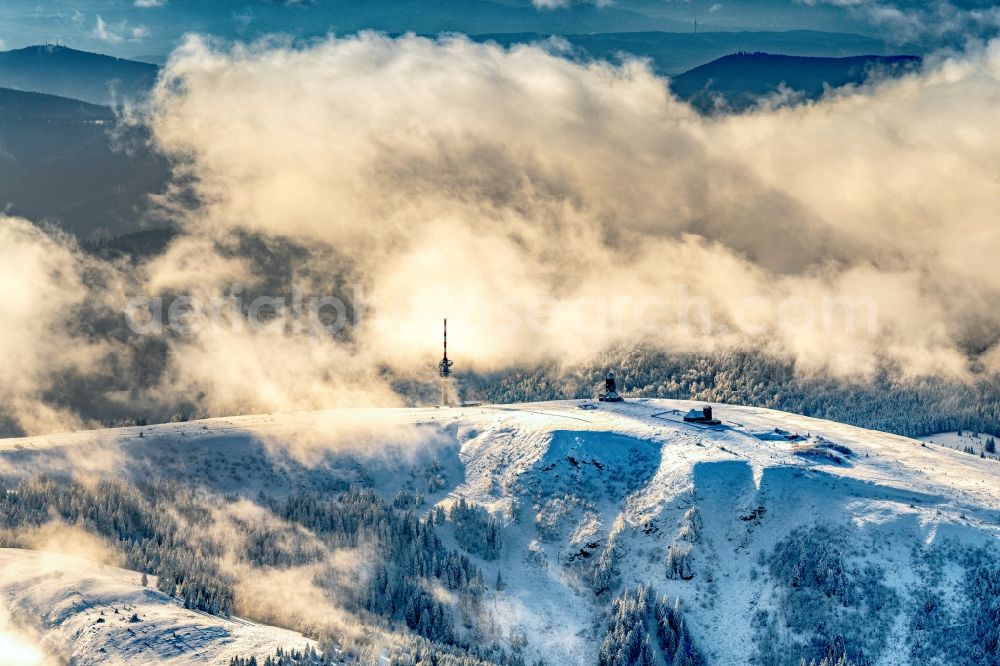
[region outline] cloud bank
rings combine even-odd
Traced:
[[[492,370],[543,360],[578,361],[613,345],[647,343],[678,351],[753,346],[794,358],[802,371],[863,375],[887,358],[911,373],[956,376],[1000,369],[1000,274],[990,269],[999,253],[1000,128],[994,120],[1000,99],[1000,44],[978,45],[902,79],[834,93],[813,104],[761,108],[745,115],[705,118],[670,96],[665,83],[640,62],[578,64],[535,46],[500,47],[451,37],[438,40],[365,34],[297,49],[274,43],[227,46],[192,37],[172,55],[155,92],[148,118],[156,145],[174,160],[178,178],[191,183],[200,205],[173,205],[182,233],[162,256],[136,266],[119,266],[116,297],[167,294],[230,298],[235,283],[248,295],[304,283],[312,293],[346,295],[362,316],[331,336],[286,329],[281,310],[271,331],[250,330],[234,316],[186,335],[166,335],[165,372],[141,399],[155,402],[179,394],[213,412],[264,411],[356,404],[397,404],[391,377],[433,375],[441,317],[448,315],[454,352],[466,369]],[[14,311],[8,350],[23,350],[4,397],[41,410],[38,387],[67,363],[84,366],[110,342],[60,338],[58,313],[81,297],[76,256],[25,224],[6,220],[2,232],[34,251],[10,251],[38,274],[30,312]],[[37,290],[59,298],[51,308]]]
[[[375,309],[364,330],[368,350],[393,364],[434,352],[438,317],[448,312],[481,364],[502,364],[515,355],[546,356],[588,351],[608,342],[651,337],[670,347],[706,343],[655,315],[640,328],[635,322],[580,310],[580,301],[618,303],[625,312],[673,294],[679,285],[708,302],[720,325],[710,332],[713,343],[735,343],[744,333],[726,334],[749,297],[776,304],[792,298],[875,299],[880,334],[865,330],[844,334],[807,325],[770,329],[769,343],[815,367],[831,364],[854,371],[885,352],[922,371],[960,371],[969,352],[981,354],[996,346],[997,317],[986,305],[999,293],[1000,279],[984,270],[1000,248],[993,218],[997,203],[995,124],[989,121],[997,106],[999,49],[996,44],[899,81],[836,95],[815,104],[705,120],[671,97],[662,82],[639,63],[578,65],[534,47],[501,48],[456,38],[438,41],[365,35],[300,50],[247,46],[222,51],[194,38],[174,54],[157,91],[152,126],[161,150],[181,158],[205,204],[187,220],[193,234],[248,231],[337,247],[362,280]],[[528,311],[544,313],[535,327],[523,325]],[[509,312],[506,328],[496,310]]]
[[[0,359],[0,403],[8,413],[17,413],[21,427],[30,432],[42,432],[61,427],[77,427],[82,424],[72,413],[56,406],[46,393],[54,386],[60,374],[92,371],[107,351],[106,343],[79,337],[73,332],[75,313],[88,299],[88,290],[85,279],[89,264],[79,253],[69,239],[56,233],[46,233],[26,221],[0,215],[0,283],[8,288],[0,302]]]

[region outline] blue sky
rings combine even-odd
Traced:
[[[0,5],[0,47],[8,49],[57,40],[72,47],[124,56],[165,55],[187,31],[207,32],[229,39],[249,40],[273,33],[306,39],[332,32],[353,32],[364,27],[393,32],[409,30],[424,33],[454,31],[471,33],[514,32],[586,33],[631,30],[692,31],[696,20],[700,30],[773,30],[806,29],[860,33],[899,43],[917,43],[930,47],[992,36],[1000,25],[999,3],[983,0],[417,0],[4,0]]]

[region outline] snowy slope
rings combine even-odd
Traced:
[[[490,590],[481,623],[488,635],[510,642],[526,640],[525,657],[560,664],[595,664],[611,594],[596,595],[591,582],[594,563],[613,543],[620,586],[649,582],[658,592],[682,599],[691,630],[711,664],[744,664],[755,634],[754,613],[776,607],[775,586],[762,576],[761,558],[798,526],[832,523],[851,530],[851,557],[876,562],[886,570],[886,582],[905,602],[922,582],[911,556],[912,548],[948,542],[972,545],[994,543],[1000,535],[1000,463],[901,437],[769,410],[715,405],[719,428],[683,423],[681,416],[698,402],[643,400],[611,405],[574,401],[452,409],[372,409],[255,416],[0,441],[0,476],[14,480],[25,467],[143,476],[153,469],[217,491],[249,496],[291,482],[333,488],[336,482],[364,482],[390,499],[433,460],[444,482],[428,492],[423,511],[464,498],[504,518],[502,558],[492,561],[478,560],[489,588],[500,570],[507,584],[503,591]],[[294,634],[184,612],[166,598],[138,588],[135,573],[114,573],[120,593],[101,592],[105,574],[80,577],[42,576],[28,553],[3,554],[0,593],[44,618],[50,634],[69,638],[86,629],[96,636],[77,648],[89,654],[100,646],[119,655],[142,644],[138,636],[121,643],[93,631],[93,609],[63,614],[78,593],[106,604],[145,604],[139,616],[160,619],[155,634],[165,637],[178,625],[203,628],[185,654],[223,655],[245,640],[270,645],[296,639]],[[669,578],[663,555],[677,543],[686,511],[697,506],[704,522],[703,537],[691,546],[691,579]],[[908,652],[902,646],[882,654],[879,664],[909,664]],[[892,643],[905,644],[909,630],[902,614],[892,625]],[[41,576],[45,584],[30,594],[24,576]],[[174,641],[161,641],[153,654],[167,658]],[[7,574],[14,564],[26,568],[23,575]]]
[[[989,440],[993,440],[995,447],[997,438],[989,434],[966,430],[964,431],[949,431],[921,437],[920,441],[930,444],[934,444],[950,448],[959,451],[968,453],[969,449],[976,456],[984,452],[984,448]]]
[[[43,634],[45,651],[82,665],[115,663],[226,664],[233,655],[273,654],[277,647],[302,649],[311,642],[300,634],[235,618],[225,619],[183,608],[178,601],[141,584],[141,574],[70,556],[17,549],[0,549],[0,597],[14,616],[31,618]]]
[[[533,543],[544,555],[543,564],[525,567],[498,604],[497,618],[525,628],[544,656],[563,652],[575,663],[585,663],[598,638],[580,612],[580,601],[593,602],[593,593],[573,578],[573,558],[590,544],[591,560],[599,553],[616,521],[624,521],[622,579],[627,583],[652,582],[657,589],[687,601],[693,629],[714,663],[743,663],[754,629],[748,619],[758,605],[767,603],[761,584],[750,578],[758,554],[797,526],[830,520],[858,525],[874,557],[896,571],[898,585],[905,586],[908,575],[908,544],[952,536],[979,544],[1000,536],[1000,465],[956,452],[923,448],[914,440],[762,409],[716,406],[723,427],[709,428],[682,423],[681,416],[692,404],[681,401],[651,401],[581,410],[575,402],[510,408],[462,447],[467,479],[455,492],[500,510],[519,501],[522,524],[530,523],[537,509],[550,512],[582,498],[584,502],[560,516],[561,535],[550,543]],[[695,550],[695,579],[688,581],[666,579],[662,553],[676,538],[680,518],[690,506],[700,506],[708,539]],[[826,441],[849,447],[854,453],[840,462],[795,453]],[[526,549],[533,533],[526,529],[521,542],[512,542],[513,551]],[[792,442],[776,428],[808,439]],[[751,518],[756,507],[766,507],[765,516]],[[874,543],[899,544],[876,550]],[[890,663],[909,663],[902,654]]]

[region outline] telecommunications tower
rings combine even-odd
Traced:
[[[449,406],[451,368],[454,362],[448,359],[447,352],[447,318],[444,319],[443,357],[438,365],[441,384],[441,406]]]

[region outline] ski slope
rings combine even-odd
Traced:
[[[685,423],[682,414],[702,403],[670,400],[638,400],[615,404],[574,401],[445,409],[359,409],[228,418],[136,428],[112,429],[0,441],[0,475],[9,482],[29,468],[90,475],[117,474],[138,479],[155,471],[216,492],[249,497],[302,483],[321,488],[333,481],[365,482],[390,499],[433,460],[445,482],[429,492],[423,511],[464,498],[503,517],[503,557],[493,561],[478,560],[489,588],[500,570],[507,586],[488,592],[482,624],[504,640],[523,639],[528,662],[539,657],[556,664],[595,664],[610,596],[595,596],[588,576],[600,554],[613,541],[622,585],[650,582],[658,592],[682,599],[692,632],[711,664],[743,664],[755,630],[750,619],[758,609],[774,608],[773,588],[760,575],[759,558],[796,527],[830,522],[853,529],[852,558],[876,562],[886,570],[887,583],[905,597],[921,581],[910,560],[911,547],[950,540],[969,545],[994,543],[1000,535],[1000,462],[893,435],[765,409],[714,405],[719,427]],[[306,639],[292,632],[185,611],[175,601],[138,585],[138,573],[23,551],[0,550],[0,593],[10,606],[39,619],[49,644],[70,652],[82,663],[104,663],[111,655],[128,663],[225,663],[231,654],[268,654],[278,645],[301,647]],[[704,536],[692,549],[693,577],[668,578],[663,553],[676,542],[685,511],[698,506],[704,523]],[[903,649],[885,653],[878,664],[907,664]],[[892,639],[905,642],[907,625],[898,621]],[[141,621],[134,625],[119,619],[135,609]],[[102,609],[107,622],[95,624]]]

